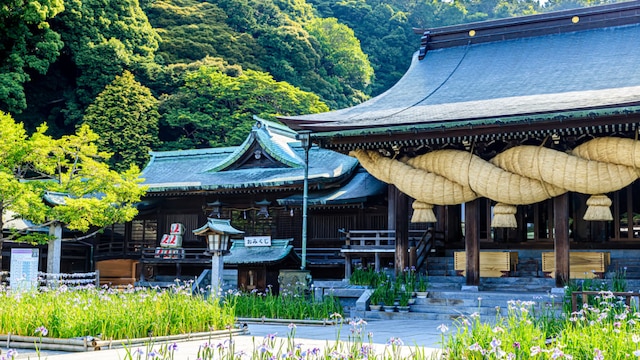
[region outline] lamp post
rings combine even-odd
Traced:
[[[229,220],[209,218],[206,225],[192,231],[194,234],[200,236],[206,236],[207,242],[207,251],[204,253],[212,257],[211,280],[211,295],[217,297],[222,285],[223,261],[223,256],[228,252],[227,248],[230,234],[241,234],[243,232],[232,227]]]
[[[311,146],[310,131],[306,130],[299,132],[299,138],[301,142],[301,145],[304,150],[305,156],[304,174],[303,189],[303,204],[302,233],[302,249],[301,270],[305,270],[306,266],[306,258],[307,236],[307,229],[308,207],[308,183],[309,161],[309,150]]]
[[[227,246],[229,235],[222,233],[218,234],[214,233],[207,234],[208,252],[212,259],[211,288],[212,294],[221,288],[221,281],[223,270],[223,264],[222,257],[227,249]]]

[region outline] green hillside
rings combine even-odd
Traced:
[[[0,110],[10,113],[30,130],[46,121],[53,136],[72,133],[79,124],[87,123],[100,134],[103,149],[116,153],[112,166],[125,168],[131,162],[144,167],[149,150],[196,148],[237,144],[247,135],[255,115],[270,119],[274,116],[321,112],[355,105],[389,88],[404,74],[420,40],[414,29],[528,14],[572,7],[596,5],[601,2],[565,0],[546,2],[544,7],[531,0],[490,1],[360,0],[225,0],[217,1],[183,0],[7,0],[0,8]]]

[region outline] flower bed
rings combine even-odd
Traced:
[[[509,314],[506,318],[498,316],[494,321],[483,322],[477,314],[460,319],[456,331],[444,337],[448,329],[442,329],[445,342],[443,349],[446,359],[593,359],[597,360],[610,359],[640,359],[640,316],[636,304],[631,307],[608,291],[602,291],[593,305],[585,304],[577,311],[569,314],[564,318],[546,316],[544,308],[535,308],[532,302],[513,301],[509,303]]]
[[[192,296],[190,288],[177,286],[165,290],[156,289],[130,288],[119,290],[92,287],[72,288],[63,287],[46,291],[14,293],[0,290],[0,334],[9,334],[20,336],[38,336],[37,329],[47,328],[47,336],[55,338],[76,338],[89,337],[103,339],[125,339],[163,336],[226,329],[232,326],[236,320],[233,309],[217,301],[212,301],[199,296]]]

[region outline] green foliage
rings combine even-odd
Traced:
[[[158,127],[158,102],[152,95],[149,89],[137,82],[131,72],[125,71],[122,76],[117,76],[113,82],[105,88],[88,108],[85,115],[84,120],[100,137],[97,141],[100,150],[115,154],[109,160],[110,167],[119,171],[126,170],[131,164],[141,168],[148,162],[149,152],[157,139]]]
[[[52,26],[61,34],[66,50],[73,62],[72,66],[78,74],[75,78],[77,86],[73,89],[75,96],[66,99],[74,104],[67,104],[66,120],[76,124],[82,122],[82,113],[101,91],[126,69],[136,69],[154,61],[155,52],[158,47],[159,37],[148,21],[137,0],[118,0],[105,2],[101,0],[66,0],[65,9],[56,19]]]
[[[191,295],[190,287],[176,287],[160,291],[153,289],[130,289],[123,291],[90,288],[72,289],[64,287],[54,290],[29,293],[18,296],[6,291],[0,291],[0,333],[8,333],[25,336],[38,336],[37,330],[42,327],[48,331],[47,337],[57,338],[75,338],[101,335],[103,339],[127,339],[148,337],[149,332],[156,336],[162,336],[214,330],[221,330],[233,325],[234,319],[233,309],[213,300]]]
[[[226,294],[224,302],[230,307],[233,308],[237,317],[265,318],[278,319],[293,319],[322,320],[329,319],[332,314],[342,314],[343,310],[341,305],[338,299],[331,296],[325,296],[322,301],[315,301],[311,296],[302,294],[292,293],[276,295],[270,292],[263,293],[259,292],[244,293],[236,292]]]
[[[368,286],[372,288],[376,288],[380,284],[387,280],[387,276],[382,272],[377,271],[370,267],[362,268],[358,268],[354,269],[349,279],[349,284],[355,285]]]
[[[235,32],[226,22],[227,17],[224,11],[218,6],[212,3],[193,0],[173,0],[169,1],[157,1],[152,4],[147,11],[150,22],[157,30],[162,39],[156,54],[156,59],[163,64],[187,63],[200,60],[206,57],[220,57],[229,62],[250,68],[257,62],[254,49],[257,45],[255,39],[250,35]]]
[[[327,75],[331,77],[335,76],[339,81],[347,84],[355,89],[364,90],[370,83],[372,79],[374,71],[370,64],[366,54],[362,52],[359,41],[354,35],[353,30],[343,24],[339,24],[336,18],[322,19],[318,18],[309,22],[305,27],[310,34],[316,38],[320,45],[323,55],[323,67]]]
[[[240,144],[246,137],[254,121],[254,115],[267,119],[275,119],[275,115],[287,115],[305,113],[314,113],[329,110],[316,95],[302,91],[284,82],[276,82],[269,74],[257,71],[247,70],[235,76],[226,75],[215,68],[204,66],[196,71],[187,73],[185,85],[174,94],[163,99],[161,109],[164,114],[162,122],[165,143],[164,148],[198,148]]]
[[[22,123],[16,123],[10,115],[0,112],[0,136],[3,140],[0,146],[0,209],[14,212],[16,216],[31,221],[36,224],[43,224],[47,221],[61,221],[70,230],[88,231],[90,227],[101,227],[131,220],[138,213],[134,205],[146,190],[140,185],[139,170],[134,166],[120,173],[110,170],[105,161],[110,157],[108,153],[99,152],[95,143],[98,138],[87,126],[80,127],[76,134],[54,139],[45,134],[47,127],[43,125],[32,135],[28,137]],[[51,207],[46,205],[43,199],[45,191],[64,194],[64,204]],[[29,242],[45,240],[29,236],[24,239]],[[4,241],[0,236],[0,250]]]
[[[63,0],[4,0],[0,8],[0,110],[12,112],[22,112],[27,106],[24,86],[31,78],[30,72],[45,74],[50,66],[57,58],[63,45],[59,35],[49,27],[49,21],[64,9]]]
[[[382,305],[384,304],[384,300],[386,289],[382,284],[381,284],[374,288],[374,290],[369,299],[370,300],[370,304],[377,305]]]
[[[444,359],[485,359],[484,354],[491,354],[490,358],[541,359],[615,359],[634,358],[638,357],[639,327],[640,321],[636,307],[621,306],[619,300],[609,292],[600,292],[594,305],[587,306],[574,313],[568,314],[564,317],[556,317],[545,310],[547,299],[538,302],[530,301],[509,301],[508,316],[496,315],[495,319],[485,321],[478,316],[462,317],[456,321],[457,330],[448,334],[449,329],[442,325]]]

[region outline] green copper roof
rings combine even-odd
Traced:
[[[258,118],[256,124],[242,145],[235,147],[159,152],[152,152],[150,161],[143,171],[141,177],[145,179],[143,184],[148,186],[148,193],[174,191],[182,192],[195,191],[222,191],[287,186],[302,186],[304,178],[304,150],[296,136],[295,132],[281,125]],[[309,151],[309,186],[320,188],[341,182],[350,177],[357,167],[357,160],[343,154],[313,146]],[[252,160],[256,149],[268,155],[270,161],[269,166],[255,165],[257,166],[244,165],[243,161]],[[268,157],[263,155],[262,160]]]
[[[299,262],[300,260],[290,244],[293,239],[271,239],[271,246],[258,246],[246,247],[243,240],[233,240],[230,250],[230,254],[223,257],[224,264],[270,264],[279,262],[290,256],[295,260]]]
[[[243,143],[229,156],[221,163],[208,171],[215,172],[223,170],[229,167],[242,158],[243,155],[257,142],[260,147],[268,154],[285,165],[291,167],[304,167],[304,159],[299,157],[292,149],[289,145],[290,139],[295,139],[296,133],[290,129],[278,124],[254,117],[257,121],[254,129]],[[260,131],[262,129],[267,131]]]
[[[323,191],[317,191],[308,195],[308,206],[335,205],[364,203],[370,197],[386,193],[387,189],[387,185],[368,174],[364,169],[360,168],[357,174],[346,184],[340,188]],[[277,199],[278,205],[298,206],[302,206],[303,198],[302,194],[296,194],[283,199]]]
[[[578,126],[586,119],[630,113],[637,114],[640,103],[640,47],[636,46],[640,35],[640,2],[636,1],[624,6],[633,14],[622,20],[612,17],[608,22],[596,17],[606,15],[607,7],[598,15],[594,9],[594,28],[586,29],[580,27],[584,19],[577,19],[575,30],[571,31],[573,19],[569,11],[553,20],[567,22],[565,32],[553,33],[549,24],[541,20],[539,26],[535,24],[537,18],[544,19],[544,15],[527,17],[532,29],[518,38],[503,40],[497,35],[493,41],[475,43],[469,34],[463,45],[429,49],[421,61],[417,52],[408,71],[396,85],[381,95],[356,106],[331,112],[279,118],[293,129],[312,130],[314,138],[330,137],[337,138],[378,134],[442,132],[456,128],[473,129],[478,126],[500,127],[504,126],[566,121],[568,126]],[[504,25],[504,31],[517,22],[516,18],[508,22],[466,24],[467,35],[476,25],[478,37],[487,29],[499,34],[499,26]],[[536,25],[542,35],[536,36]]]
[[[208,218],[207,223],[201,227],[197,229],[193,230],[193,234],[203,236],[211,232],[215,233],[232,234],[240,234],[245,233],[231,226],[230,222],[231,220],[226,219],[222,219]]]

